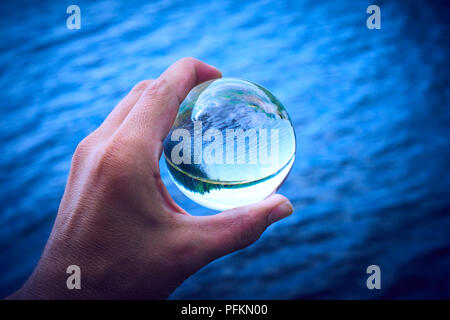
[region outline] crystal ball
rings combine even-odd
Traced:
[[[295,159],[296,142],[294,128],[286,110],[277,98],[266,89],[256,83],[236,78],[222,78],[202,83],[193,88],[181,104],[174,124],[164,142],[164,156],[168,171],[175,184],[187,197],[201,205],[216,210],[224,210],[254,203],[264,199],[276,191],[287,177]]]

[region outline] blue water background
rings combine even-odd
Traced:
[[[67,30],[66,9],[73,1],[0,1],[0,254],[0,296],[5,296],[19,287],[35,266],[51,229],[66,182],[72,153],[80,140],[95,129],[124,95],[140,80],[156,77],[174,61],[185,56],[193,56],[219,67],[224,75],[245,78],[263,85],[276,95],[288,110],[296,130],[298,149],[292,172],[280,191],[291,199],[296,211],[291,217],[270,227],[258,242],[248,248],[214,262],[189,279],[173,294],[171,298],[450,298],[450,170],[449,11],[446,1],[376,1],[381,8],[382,30],[366,29],[366,9],[373,1],[77,1],[82,13],[81,30]],[[162,163],[162,174],[170,192],[179,204],[194,215],[212,213],[185,198],[169,179],[166,167]],[[366,289],[366,267],[373,264],[380,265],[382,273],[382,290]]]

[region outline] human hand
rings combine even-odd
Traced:
[[[32,299],[95,299],[144,298],[157,299],[166,298],[188,277],[213,260],[249,245],[258,239],[262,233],[270,224],[287,216],[292,213],[292,204],[282,195],[273,195],[259,203],[226,211],[212,216],[191,216],[172,200],[160,177],[159,160],[162,153],[162,143],[173,123],[180,103],[196,84],[222,76],[217,69],[193,58],[185,58],[175,63],[157,79],[142,81],[119,103],[98,129],[93,132],[80,143],[74,154],[69,177],[54,226],[41,258],[33,273],[21,289],[10,297]],[[66,286],[67,275],[66,270],[69,265],[78,265],[81,270],[81,290],[68,290]]]

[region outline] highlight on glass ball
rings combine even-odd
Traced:
[[[164,155],[169,173],[175,184],[187,197],[201,205],[216,210],[224,210],[255,203],[264,199],[276,191],[286,178],[294,162],[296,146],[295,133],[289,116],[286,110],[276,97],[260,85],[245,80],[234,78],[222,78],[205,82],[194,87],[181,104],[174,124],[164,142]]]

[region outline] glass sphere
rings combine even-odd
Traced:
[[[277,190],[287,176],[294,162],[296,146],[295,134],[289,115],[281,103],[268,90],[257,84],[245,80],[233,78],[222,78],[205,82],[194,87],[181,104],[174,124],[164,142],[164,154],[169,173],[177,187],[190,199],[206,207],[217,210],[224,210],[257,202],[264,199]]]

